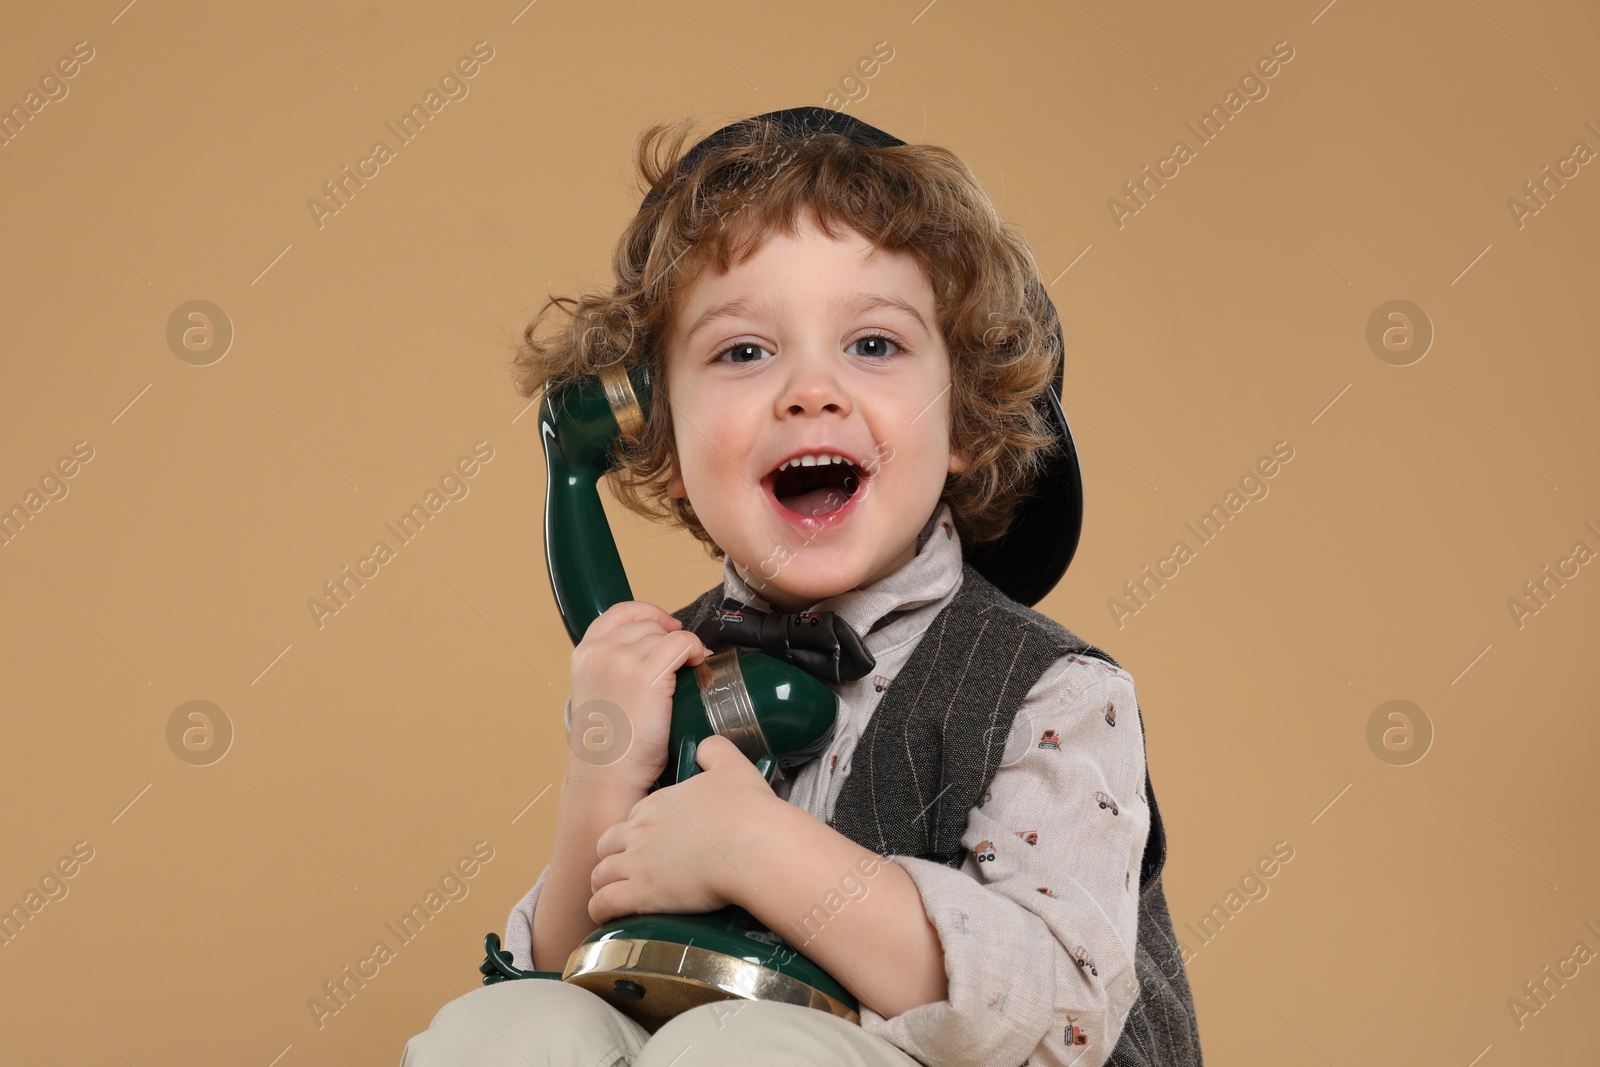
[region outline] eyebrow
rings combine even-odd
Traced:
[[[904,299],[879,293],[857,292],[843,295],[837,302],[837,307],[859,314],[877,310],[897,310],[913,319],[931,337],[932,331],[920,311]],[[752,297],[740,297],[709,308],[695,322],[684,336],[684,345],[690,344],[695,335],[715,321],[723,318],[749,316],[758,311],[770,311],[770,303],[764,299]]]

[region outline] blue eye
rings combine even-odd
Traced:
[[[739,343],[721,351],[716,356],[714,361],[722,361],[729,353],[742,352],[746,350],[767,351],[759,345],[752,343]],[[756,360],[731,359],[726,361],[737,365],[758,361]]]
[[[743,365],[760,361],[759,359],[737,358],[752,351],[771,354],[769,350],[755,343],[744,342],[729,346],[715,354],[712,362],[726,362],[735,365]],[[893,353],[882,350],[882,346],[886,344],[893,347],[894,352],[903,351],[903,345],[897,340],[884,334],[874,334],[865,336],[853,342],[845,349],[848,353],[858,345],[873,344],[878,346],[877,351],[856,353],[870,359],[881,359]]]
[[[852,343],[846,350],[847,352],[857,345],[868,343],[878,343],[880,346],[885,343],[893,346],[897,352],[902,348],[899,342],[883,334],[876,334],[863,337]],[[865,356],[884,356],[890,353],[883,352],[881,349],[875,353],[859,353]]]

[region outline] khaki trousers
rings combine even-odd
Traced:
[[[400,1067],[544,1067],[548,1065],[583,1067],[732,1067],[753,1064],[853,1067],[919,1067],[918,1062],[891,1043],[822,1010],[768,1001],[731,1000],[704,1005],[678,1014],[653,1035],[586,989],[557,980],[523,979],[484,986],[443,1005],[427,1030],[408,1041]]]

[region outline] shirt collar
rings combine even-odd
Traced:
[[[918,553],[899,569],[866,586],[850,589],[820,601],[807,610],[820,611],[830,610],[850,624],[863,638],[894,616],[950,597],[962,575],[963,556],[960,535],[956,530],[948,503],[942,500],[917,535]],[[740,577],[731,557],[724,557],[724,596],[766,612],[775,609]]]

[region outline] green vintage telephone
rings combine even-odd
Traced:
[[[562,972],[523,971],[513,966],[496,933],[485,935],[484,983],[523,978],[563,980],[591,990],[652,1032],[682,1011],[709,1002],[737,998],[781,1001],[817,1008],[859,1023],[859,1003],[835,980],[741,908],[731,906],[703,915],[637,915],[618,918],[598,928],[575,949]],[[612,448],[620,437],[635,441],[644,431],[651,385],[647,366],[641,360],[626,370],[617,366],[546,392],[539,421],[548,470],[545,531],[547,564],[558,607],[574,645],[581,641],[590,624],[612,604],[634,599],[597,490],[598,479],[616,464]],[[710,654],[701,665],[679,670],[673,705],[668,762],[654,789],[669,786],[700,772],[693,755],[699,741],[715,732],[733,740],[771,783],[776,769],[797,766],[821,755],[831,739],[838,711],[837,696],[821,681],[786,662],[744,648]]]

